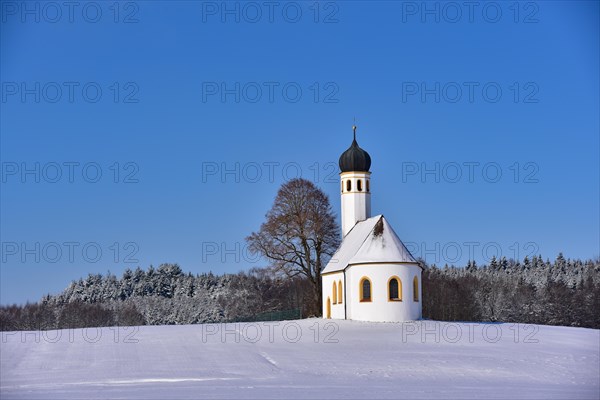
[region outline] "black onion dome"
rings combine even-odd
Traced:
[[[340,156],[339,161],[339,165],[341,172],[349,172],[353,171],[360,172],[368,172],[370,168],[371,164],[371,160],[370,156],[366,151],[359,147],[355,137],[350,147]]]

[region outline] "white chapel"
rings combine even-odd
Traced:
[[[341,186],[341,220],[343,240],[339,248],[321,273],[322,279],[323,317],[328,318],[380,322],[399,322],[420,319],[422,315],[421,280],[421,268],[396,234],[387,220],[383,215],[371,216],[371,196],[370,173],[371,159],[368,153],[359,146],[356,140],[356,126],[354,126],[354,139],[351,145],[339,158]]]

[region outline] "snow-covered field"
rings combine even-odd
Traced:
[[[192,398],[345,398],[354,399],[377,398],[489,398],[518,399],[525,398],[600,399],[599,364],[600,330],[532,325],[444,323],[431,321],[399,324],[308,319],[275,323],[254,323],[219,325],[155,326],[38,332],[3,332],[1,346],[0,399],[61,398],[137,398],[141,399]]]

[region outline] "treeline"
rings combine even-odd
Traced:
[[[275,311],[300,309],[303,316],[307,316],[305,293],[311,293],[307,282],[300,279],[285,280],[274,278],[264,269],[254,269],[236,274],[215,275],[211,273],[195,275],[183,273],[177,264],[164,264],[157,268],[126,270],[120,280],[113,274],[90,274],[87,278],[74,281],[61,294],[44,296],[40,302],[21,306],[0,306],[0,330],[40,330],[100,326],[122,326],[212,323],[251,319],[253,315],[269,313]]]
[[[560,253],[554,262],[544,261],[541,256],[530,259],[526,257],[522,262],[502,258],[501,260],[492,259],[489,264],[479,268],[474,262],[470,262],[465,268],[426,266],[423,275],[423,316],[428,319],[450,321],[511,322],[600,328],[600,261],[566,260]]]
[[[40,330],[85,327],[208,323],[247,320],[256,315],[278,311],[300,309],[303,317],[313,316],[309,310],[315,310],[310,283],[301,278],[287,279],[274,278],[267,269],[254,269],[236,274],[216,275],[211,273],[195,275],[183,273],[177,264],[164,264],[157,268],[126,270],[120,279],[112,274],[90,274],[87,278],[74,281],[61,294],[45,296],[39,303],[0,307],[0,330]],[[600,328],[600,261],[567,260],[560,254],[553,263],[538,256],[520,262],[501,258],[479,268],[473,261],[463,268],[429,266],[423,263],[423,316],[428,319],[452,321],[496,321],[574,326]]]

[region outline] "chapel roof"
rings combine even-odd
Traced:
[[[403,263],[416,263],[416,261],[394,231],[383,215],[378,215],[357,223],[348,233],[344,238],[340,246],[327,265],[321,273],[323,274],[340,271],[344,270],[348,265],[370,263],[386,263],[390,262]]]

